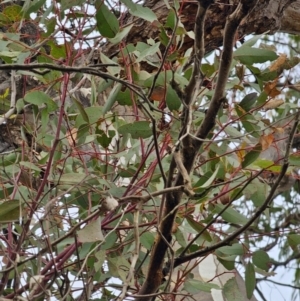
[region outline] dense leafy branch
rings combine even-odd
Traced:
[[[298,112],[297,65],[300,60],[294,53],[277,55],[270,37],[267,43],[259,35],[244,39],[245,34],[279,30],[284,23],[291,0],[257,1],[175,1],[172,5],[167,1],[145,1],[144,5],[126,0],[120,7],[109,1],[89,1],[76,5],[64,0],[45,5],[40,0],[31,6],[29,0],[0,4],[0,113],[0,221],[3,232],[0,237],[2,299],[59,299],[92,300],[96,298],[121,301],[127,298],[150,300],[156,298],[194,300],[209,298],[211,289],[218,289],[229,300],[229,295],[243,295],[242,299],[251,299],[259,273],[254,271],[255,266],[270,277],[277,267],[293,262],[299,269],[299,245],[296,186],[298,179],[299,154]],[[206,277],[206,260],[214,270],[214,277]],[[281,259],[267,254],[280,245]],[[246,267],[246,283],[237,269],[240,264]],[[297,50],[297,37],[288,37],[293,50]],[[275,198],[278,194],[286,199]],[[87,65],[91,61],[100,63]]]

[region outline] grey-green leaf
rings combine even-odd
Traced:
[[[254,289],[255,289],[256,281],[255,276],[255,272],[254,265],[250,262],[249,262],[246,267],[245,279],[246,291],[248,300],[249,299],[252,297]]]
[[[130,0],[121,0],[121,2],[125,4],[129,10],[130,14],[132,14],[132,15],[143,19],[150,22],[157,20],[157,16],[155,14],[151,9],[140,4],[137,4]]]
[[[271,61],[275,60],[278,56],[275,52],[269,50],[256,48],[245,46],[246,47],[241,47],[236,50],[233,55],[233,59],[240,61],[242,64],[251,65],[255,63],[263,63],[267,61]]]
[[[108,38],[114,38],[119,31],[119,24],[118,20],[114,14],[110,11],[104,3],[102,3],[98,9],[97,7],[96,19],[97,23],[97,27],[101,35]]]
[[[118,130],[120,134],[127,134],[127,133],[131,134],[132,138],[136,139],[141,138],[147,138],[151,136],[152,134],[152,130],[151,123],[150,123],[146,121],[138,121],[133,123],[127,124],[120,126]]]

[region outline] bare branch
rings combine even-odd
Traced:
[[[221,106],[225,99],[225,88],[228,78],[231,64],[232,60],[233,48],[236,38],[237,29],[241,21],[257,3],[257,0],[246,1],[244,0],[239,3],[239,4],[235,11],[228,17],[226,24],[224,33],[223,48],[219,69],[219,73],[214,94],[209,107],[206,113],[206,115],[196,135],[199,139],[205,139],[208,134],[212,129],[215,124],[215,118]],[[196,145],[203,144],[199,141],[195,141]]]

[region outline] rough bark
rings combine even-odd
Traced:
[[[252,34],[261,34],[267,32],[270,34],[277,32],[282,32],[296,34],[300,33],[300,0],[260,0],[257,5],[239,27],[237,40],[242,38],[247,35]],[[223,37],[224,28],[227,16],[231,14],[236,7],[238,1],[221,0],[213,4],[210,8],[207,15],[207,21],[205,25],[205,49],[207,53],[221,46]],[[136,18],[128,17],[124,23],[124,27],[128,23],[135,22],[136,24],[132,29],[127,38],[127,43],[135,43],[138,41],[145,41],[150,38],[157,39],[161,29],[156,25]],[[194,26],[197,7],[197,1],[181,1],[182,5],[180,20],[187,31],[192,31]],[[151,8],[156,14],[161,24],[164,24],[169,11],[163,0],[157,1],[146,0],[145,5]],[[183,54],[189,48],[193,46],[193,40],[186,36],[184,44],[179,53]],[[110,46],[106,51],[112,55],[116,53],[117,49],[115,46]],[[172,5],[172,1],[168,2]]]

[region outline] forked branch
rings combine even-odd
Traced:
[[[183,164],[185,175],[179,171],[174,182],[173,181],[174,173],[177,166],[175,158],[172,159],[169,172],[168,187],[184,185],[185,180],[187,179],[186,174],[190,174],[193,167],[195,158],[203,142],[209,133],[213,128],[215,124],[215,118],[225,98],[225,86],[228,79],[236,34],[239,25],[242,20],[256,4],[258,0],[242,0],[239,4],[236,9],[226,22],[223,45],[224,46],[219,70],[219,75],[215,92],[205,118],[196,133],[196,137],[200,139],[196,139],[189,133],[190,129],[188,125],[191,123],[191,107],[198,96],[202,81],[201,63],[204,53],[204,21],[207,10],[214,1],[204,0],[198,0],[198,10],[195,25],[194,61],[192,77],[184,92],[184,96],[182,100],[184,105],[182,127],[179,137],[180,156]],[[150,301],[151,297],[147,294],[152,294],[156,292],[161,282],[163,275],[162,268],[166,252],[172,236],[172,228],[176,215],[178,206],[182,197],[182,191],[167,192],[165,204],[164,216],[161,223],[159,233],[151,255],[151,259],[148,272],[146,279],[135,300],[138,301]],[[145,295],[144,299],[140,295]]]

